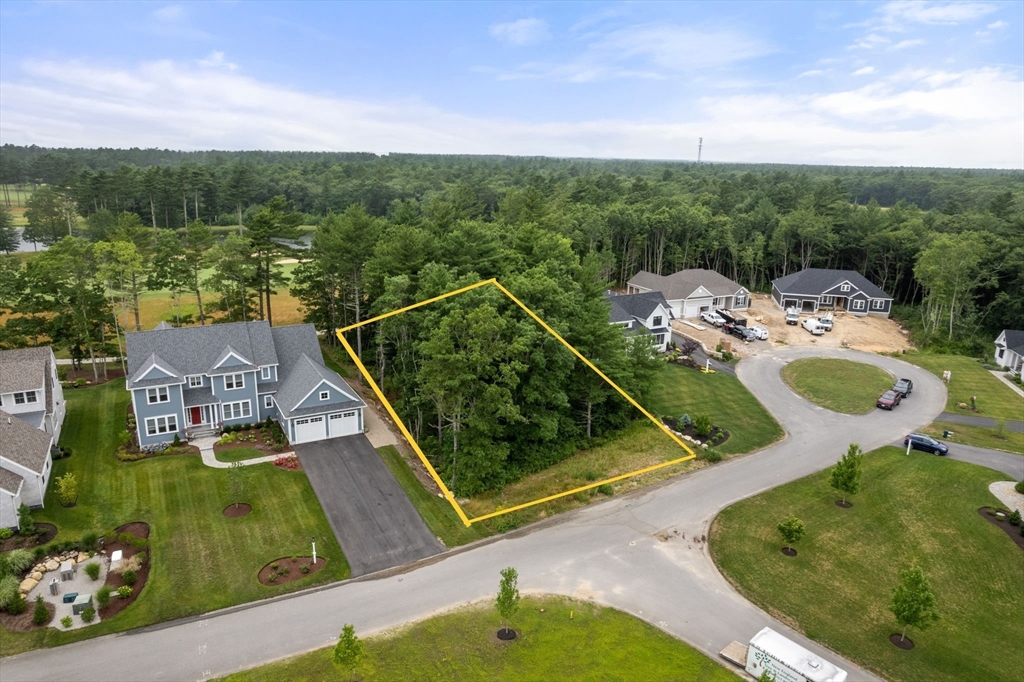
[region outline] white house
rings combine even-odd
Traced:
[[[65,402],[62,388],[56,372],[56,362],[52,349],[48,346],[0,351],[0,409],[51,435],[55,443],[59,442],[61,428],[65,413]]]
[[[1019,375],[1024,365],[1024,331],[1018,330],[1003,330],[995,341],[995,360],[996,364],[1009,370],[1014,373]]]
[[[662,294],[655,292],[627,295],[617,295],[608,291],[606,295],[610,305],[610,324],[623,326],[625,333],[653,335],[656,348],[660,352],[665,352],[671,336],[671,320],[674,316],[670,307]]]
[[[714,271],[703,269],[689,269],[679,271],[671,275],[663,276],[644,271],[637,273],[627,284],[627,293],[661,292],[676,318],[697,318],[701,312],[717,309],[744,310],[748,307],[750,293],[745,287]]]
[[[50,453],[54,441],[51,435],[0,409],[0,527],[18,527],[17,509],[23,503],[31,507],[42,507],[52,468]]]

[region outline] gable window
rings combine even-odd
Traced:
[[[322,391],[319,393],[319,397],[320,401],[324,401],[329,400],[330,396],[330,395],[329,391]]]
[[[272,375],[271,372],[271,367],[267,366],[261,368],[261,379],[266,380],[270,380]]]
[[[663,323],[663,316],[659,315],[653,318],[653,325],[656,327],[661,327]]]
[[[844,284],[842,285],[841,285],[840,289],[842,292],[846,292],[850,291],[850,287],[851,288],[849,284]]]
[[[28,391],[24,392],[20,392],[14,393],[14,404],[16,405],[36,403],[37,399],[36,391]]]
[[[168,415],[164,416],[147,418],[145,421],[146,431],[147,435],[151,436],[166,433],[176,432],[178,430],[177,426],[176,415]]]
[[[872,301],[872,309],[880,310],[884,308],[884,301],[880,299],[876,299]]]
[[[864,300],[860,299],[858,299],[853,301],[853,309],[856,310],[863,310],[864,308]]]
[[[222,405],[223,413],[223,418],[225,421],[233,419],[243,418],[251,416],[251,401],[247,400],[231,403],[225,403]]]
[[[190,388],[203,387],[203,375],[193,375],[188,377],[188,385]]]
[[[165,385],[160,387],[152,388],[147,389],[147,403],[152,404],[168,402],[169,400],[169,394],[168,389]]]
[[[267,409],[273,409],[273,399],[271,395],[265,395],[264,398],[264,407]]]
[[[244,374],[240,373],[235,374],[229,374],[224,376],[225,388],[228,390],[239,389],[244,388]]]

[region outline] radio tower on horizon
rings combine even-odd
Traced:
[[[703,139],[701,136],[699,139],[698,150],[698,154],[697,163],[700,164],[701,162],[702,145]]]

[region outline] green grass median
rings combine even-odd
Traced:
[[[827,358],[807,358],[790,362],[782,369],[782,378],[794,392],[817,405],[833,411],[848,414],[866,414],[875,409],[877,400],[884,392],[892,388],[895,380],[893,376],[884,370],[868,364],[843,359]]]

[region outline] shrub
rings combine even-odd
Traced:
[[[178,433],[175,433],[172,444],[174,447],[178,447],[181,445],[181,441],[180,437]]]
[[[309,573],[310,569],[310,565],[302,565],[300,569],[301,573],[305,574]]]
[[[27,610],[27,604],[25,599],[19,594],[17,592],[8,604],[6,608],[7,612],[13,615],[19,615],[23,613]]]
[[[0,528],[0,540],[4,540],[9,538],[14,535],[14,531],[10,528]]]
[[[716,463],[721,461],[723,457],[721,453],[717,449],[708,447],[710,448],[698,450],[697,457],[698,459],[712,463]]]
[[[14,599],[19,596],[19,580],[14,575],[8,575],[0,579],[0,609],[7,609]]]
[[[146,552],[138,552],[133,558],[137,559],[140,567],[145,563],[148,557]]]
[[[87,379],[83,378],[79,378],[75,380],[74,381],[74,387],[77,388],[84,386],[85,386],[89,383]]]
[[[275,571],[268,576],[268,581],[271,582],[276,582],[278,578],[278,575]]]
[[[100,565],[94,562],[86,564],[85,569],[84,569],[87,575],[93,580],[97,580],[99,576],[100,570]]]
[[[68,447],[63,447],[61,448],[64,457],[70,457],[72,454],[72,448]]]
[[[278,567],[278,563],[275,562],[270,564],[270,568],[274,571],[276,571]]]
[[[99,534],[95,532],[90,532],[83,535],[81,542],[82,549],[89,551],[93,551],[96,549],[99,538]]]
[[[517,512],[501,515],[496,522],[496,529],[498,533],[503,533],[517,528],[522,524],[522,520]]]
[[[693,419],[693,425],[694,433],[699,436],[705,436],[711,433],[711,418],[707,415],[699,415]]]
[[[18,574],[30,567],[35,562],[35,557],[33,553],[26,549],[16,549],[6,554],[6,559],[11,573]]]
[[[109,605],[112,590],[109,586],[105,585],[95,592],[96,602],[100,609],[105,608]]]
[[[39,560],[43,558],[46,554],[45,548],[41,546],[37,546],[33,551],[34,559]]]
[[[1015,491],[1021,494],[1024,494],[1024,480],[1017,482],[1014,487]]]
[[[71,616],[66,616],[60,620],[62,627],[67,629],[71,628],[73,622]]]
[[[118,437],[120,447],[128,447],[132,442],[132,434],[127,430],[122,430]]]
[[[148,539],[146,538],[136,536],[131,539],[129,543],[132,547],[137,549],[145,547],[148,545]]]
[[[34,624],[38,626],[43,625],[50,620],[50,615],[42,596],[38,595],[35,601],[35,605],[32,619]]]
[[[612,485],[608,483],[598,486],[597,491],[602,494],[608,496],[614,496],[614,489]]]
[[[60,504],[67,507],[75,504],[78,496],[78,485],[76,477],[73,473],[69,472],[67,474],[56,478],[57,490]]]
[[[1015,509],[1008,519],[1011,524],[1015,526],[1021,525],[1022,521],[1022,516],[1020,511]]]
[[[297,563],[298,560],[297,555],[293,555],[291,558],[292,563]]]
[[[132,587],[126,585],[118,588],[117,592],[120,598],[126,599],[130,597],[133,592]]]
[[[282,576],[289,575],[290,573],[290,568],[286,566],[283,566],[285,567],[281,567],[278,571],[278,574]]]
[[[122,578],[125,584],[129,586],[133,585],[136,582],[137,578],[135,571],[131,570],[125,570],[122,575]]]
[[[81,613],[81,617],[84,622],[89,623],[93,621],[95,617],[96,613],[94,608],[90,606]]]
[[[35,533],[35,525],[31,513],[31,511],[27,505],[21,504],[18,509],[17,513],[19,518],[20,526],[20,534],[23,536],[31,535]]]
[[[693,421],[689,414],[683,414],[679,421],[680,421],[683,428],[690,427],[693,423]]]

